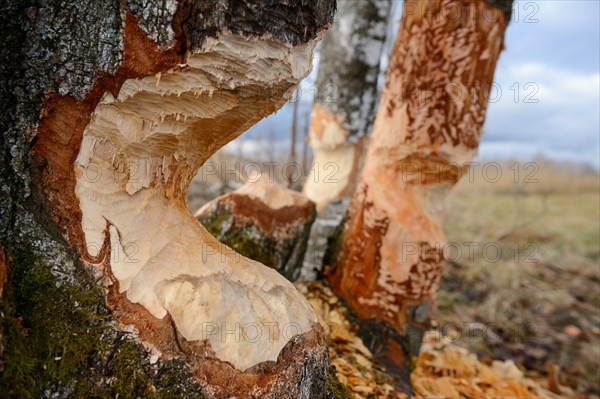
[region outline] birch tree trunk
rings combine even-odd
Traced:
[[[309,133],[309,141],[314,154],[313,165],[303,190],[306,196],[317,204],[317,208],[321,209],[330,201],[350,196],[354,189],[365,136],[370,132],[375,113],[375,107],[377,100],[377,82],[380,70],[380,61],[385,41],[392,0],[376,0],[374,1],[344,1],[340,3],[340,9],[336,16],[336,20],[321,45],[316,96],[312,112]]]
[[[250,176],[244,186],[212,200],[193,214],[211,234],[221,242],[245,256],[272,268],[291,281],[297,280],[300,274],[310,231],[316,215],[315,205],[302,194],[270,180],[268,176],[255,174]]]
[[[417,354],[439,285],[444,264],[444,246],[446,242],[440,220],[440,214],[446,194],[467,169],[467,164],[475,154],[480,138],[496,62],[503,47],[504,33],[510,17],[512,1],[425,1],[407,0],[404,4],[403,16],[387,73],[386,81],[360,180],[351,202],[339,260],[328,276],[334,291],[347,301],[359,317],[390,327],[389,339],[384,339],[388,355],[395,364],[403,364],[408,356]]]
[[[14,397],[98,397],[319,398],[329,395],[328,360],[324,334],[309,304],[286,279],[269,268],[231,252],[208,233],[187,210],[186,195],[188,185],[202,163],[218,149],[288,101],[297,83],[310,71],[314,44],[332,20],[334,0],[227,2],[219,0],[189,1],[87,0],[72,2],[42,0],[4,2],[0,18],[3,30],[0,165],[0,242],[9,254],[0,266],[0,276],[8,264],[8,276],[2,296],[1,363],[0,392]]]

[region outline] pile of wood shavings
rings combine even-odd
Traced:
[[[415,367],[411,375],[411,383],[415,394],[414,398],[482,399],[487,398],[493,399],[502,398],[535,399],[539,398],[564,399],[574,397],[573,393],[564,389],[563,396],[551,392],[544,381],[534,381],[524,377],[523,372],[510,361],[501,362],[495,361],[489,366],[480,362],[475,355],[462,348],[457,347],[447,342],[434,339],[434,334],[427,334],[421,353],[415,360]],[[322,324],[328,333],[329,349],[331,361],[336,368],[339,380],[347,385],[357,399],[383,398],[388,399],[403,399],[409,397],[393,387],[393,380],[386,372],[385,368],[375,360],[369,349],[365,346],[345,316],[346,311],[342,304],[329,288],[318,282],[297,282],[296,286],[314,308]]]
[[[346,310],[335,294],[327,287],[323,286],[320,282],[300,282],[295,285],[313,307],[328,335],[329,349],[331,363],[336,367],[338,379],[347,386],[354,394],[355,398],[380,398],[401,399],[408,398],[405,394],[395,389],[392,384],[392,379],[387,375],[384,367],[375,362],[371,353],[358,336],[345,316]]]
[[[566,396],[559,395],[551,392],[543,381],[534,381],[525,377],[522,371],[511,361],[495,361],[489,366],[479,361],[475,355],[462,348],[443,342],[433,345],[427,343],[427,339],[420,354],[416,361],[414,370],[411,376],[411,383],[417,397],[458,399],[467,398],[479,399],[492,398],[509,398],[520,399],[573,398],[573,392],[563,392]]]

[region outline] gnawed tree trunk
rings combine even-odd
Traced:
[[[321,0],[317,2],[257,0],[253,3],[210,1],[104,1],[7,3],[1,11],[3,37],[2,60],[1,239],[16,260],[9,273],[6,323],[13,332],[7,332],[6,369],[0,380],[3,391],[14,396],[70,396],[87,386],[87,394],[126,397],[199,397],[200,388],[204,397],[275,398],[316,398],[328,393],[328,359],[323,332],[309,304],[285,278],[266,266],[230,253],[197,222],[187,209],[185,197],[190,180],[208,156],[284,103],[310,68],[316,39],[332,20],[335,1]],[[64,324],[66,337],[84,336],[91,341],[80,347],[78,340],[66,339],[64,351],[75,353],[68,364],[44,331],[53,320]],[[19,328],[30,329],[37,342],[49,342],[44,354],[30,353],[32,359],[18,353],[19,342],[29,342]],[[74,300],[86,292],[97,293],[91,276],[104,287],[101,294]],[[22,372],[19,363],[34,359],[37,368]]]
[[[340,3],[340,9],[336,16],[336,21],[324,39],[321,46],[316,96],[312,112],[309,133],[309,141],[314,154],[313,164],[304,187],[304,192],[320,209],[330,201],[350,196],[354,189],[365,136],[370,131],[374,117],[377,98],[377,81],[380,70],[379,66],[386,36],[387,26],[392,0],[376,0],[374,1],[345,1]]]
[[[315,205],[302,194],[282,186],[265,176],[253,176],[244,187],[219,197],[209,202],[194,214],[213,236],[240,254],[257,261],[274,269],[291,281],[295,280],[299,277],[307,245],[310,229],[316,215]]]
[[[369,319],[384,326],[392,339],[385,341],[388,356],[398,365],[406,361],[403,354],[416,355],[439,285],[443,267],[445,238],[439,218],[447,192],[465,171],[478,147],[495,66],[503,45],[504,32],[509,20],[512,1],[455,1],[445,0],[429,2],[409,0],[404,3],[404,13],[387,74],[386,82],[360,180],[350,206],[339,261],[328,277],[334,291],[347,301],[361,319]]]

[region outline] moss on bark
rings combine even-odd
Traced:
[[[199,385],[192,377],[187,365],[179,360],[159,360],[152,365],[143,346],[129,334],[115,330],[111,316],[105,305],[101,289],[87,276],[73,243],[65,240],[66,232],[80,227],[78,223],[71,225],[59,214],[61,208],[52,205],[42,183],[45,171],[49,170],[48,158],[35,158],[30,148],[40,140],[38,124],[45,110],[42,102],[55,94],[65,98],[71,97],[79,103],[96,101],[104,89],[94,93],[91,89],[101,80],[113,80],[118,87],[120,79],[142,75],[136,68],[117,74],[124,62],[123,16],[134,14],[142,28],[162,45],[170,44],[170,28],[182,30],[181,52],[197,50],[206,37],[215,37],[222,32],[233,31],[254,37],[270,33],[286,42],[301,43],[315,37],[332,20],[335,2],[328,0],[309,4],[303,0],[294,0],[283,5],[274,0],[259,2],[261,7],[222,0],[194,1],[83,0],[78,2],[19,0],[8,0],[0,6],[0,28],[4,38],[0,53],[0,104],[4,112],[0,116],[0,244],[12,250],[13,261],[4,297],[0,300],[0,334],[6,339],[6,350],[1,354],[0,397],[15,398],[49,397],[60,398],[201,397]],[[76,154],[81,141],[74,130],[67,129],[60,146],[70,147],[69,155]],[[71,189],[60,176],[60,183],[50,189],[55,193]],[[69,170],[73,157],[65,156],[64,170]],[[183,16],[179,19],[174,17],[174,3]]]
[[[334,367],[329,368],[329,377],[331,385],[333,395],[334,399],[353,399],[354,396],[351,390],[344,384],[338,380]],[[328,396],[324,395],[324,399]]]
[[[148,357],[146,351],[125,334],[115,332],[110,325],[110,317],[104,305],[100,288],[92,284],[86,287],[58,283],[57,279],[50,273],[50,268],[35,255],[26,251],[13,251],[5,293],[0,302],[2,327],[6,342],[6,350],[2,357],[4,370],[0,375],[0,397],[13,398],[63,397],[74,398],[177,398],[202,397],[198,386],[182,378],[182,364],[172,361],[151,366],[148,361],[139,361]]]
[[[276,270],[290,281],[294,281],[299,277],[307,245],[308,237],[313,220],[307,221],[303,226],[303,230],[297,235],[284,239],[276,240],[268,236],[256,225],[249,223],[242,226],[235,226],[235,215],[225,206],[217,206],[215,210],[197,218],[201,223],[213,236],[236,252],[246,257],[261,263]]]

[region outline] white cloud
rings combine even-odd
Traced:
[[[566,0],[540,1],[520,0],[515,2],[518,18],[514,17],[508,28],[505,40],[506,48],[501,55],[496,71],[495,81],[501,91],[501,97],[489,105],[480,154],[487,157],[531,159],[540,155],[563,160],[583,161],[597,166],[600,158],[600,75],[599,70],[600,26],[599,22],[600,0]],[[273,131],[278,140],[289,140],[289,127],[291,123],[291,107],[287,104],[276,116],[270,117],[252,130],[263,132],[263,137],[271,137],[269,132]],[[309,110],[319,61],[316,57],[313,72],[301,83],[303,114]],[[394,20],[401,7],[397,7],[391,19]],[[257,148],[246,147],[247,152],[257,152]],[[535,23],[525,23],[527,15],[530,21],[537,19]],[[538,102],[524,102],[527,98]],[[525,88],[526,83],[534,84]],[[515,91],[518,95],[515,102]]]
[[[583,73],[538,62],[530,62],[507,66],[499,71],[496,77],[496,85],[500,88],[502,95],[497,102],[490,104],[484,132],[483,144],[503,142],[519,143],[525,148],[533,148],[540,154],[555,157],[576,159],[584,153],[586,162],[594,163],[594,157],[598,158],[598,149],[600,145],[600,73]],[[515,152],[515,145],[504,148]],[[496,145],[495,152],[502,148]],[[518,87],[518,97],[515,96]]]
[[[540,91],[532,97],[549,105],[559,104],[563,106],[576,105],[591,101],[599,102],[600,98],[600,73],[576,74],[569,70],[556,68],[550,65],[539,63],[525,63],[508,67],[505,71],[500,71],[497,81],[503,89],[504,95],[504,89],[514,92],[510,87],[515,87],[514,83],[521,85],[522,95],[532,94],[534,90],[530,89],[525,93],[524,87],[528,82],[535,85]],[[514,100],[513,96],[508,98]]]

